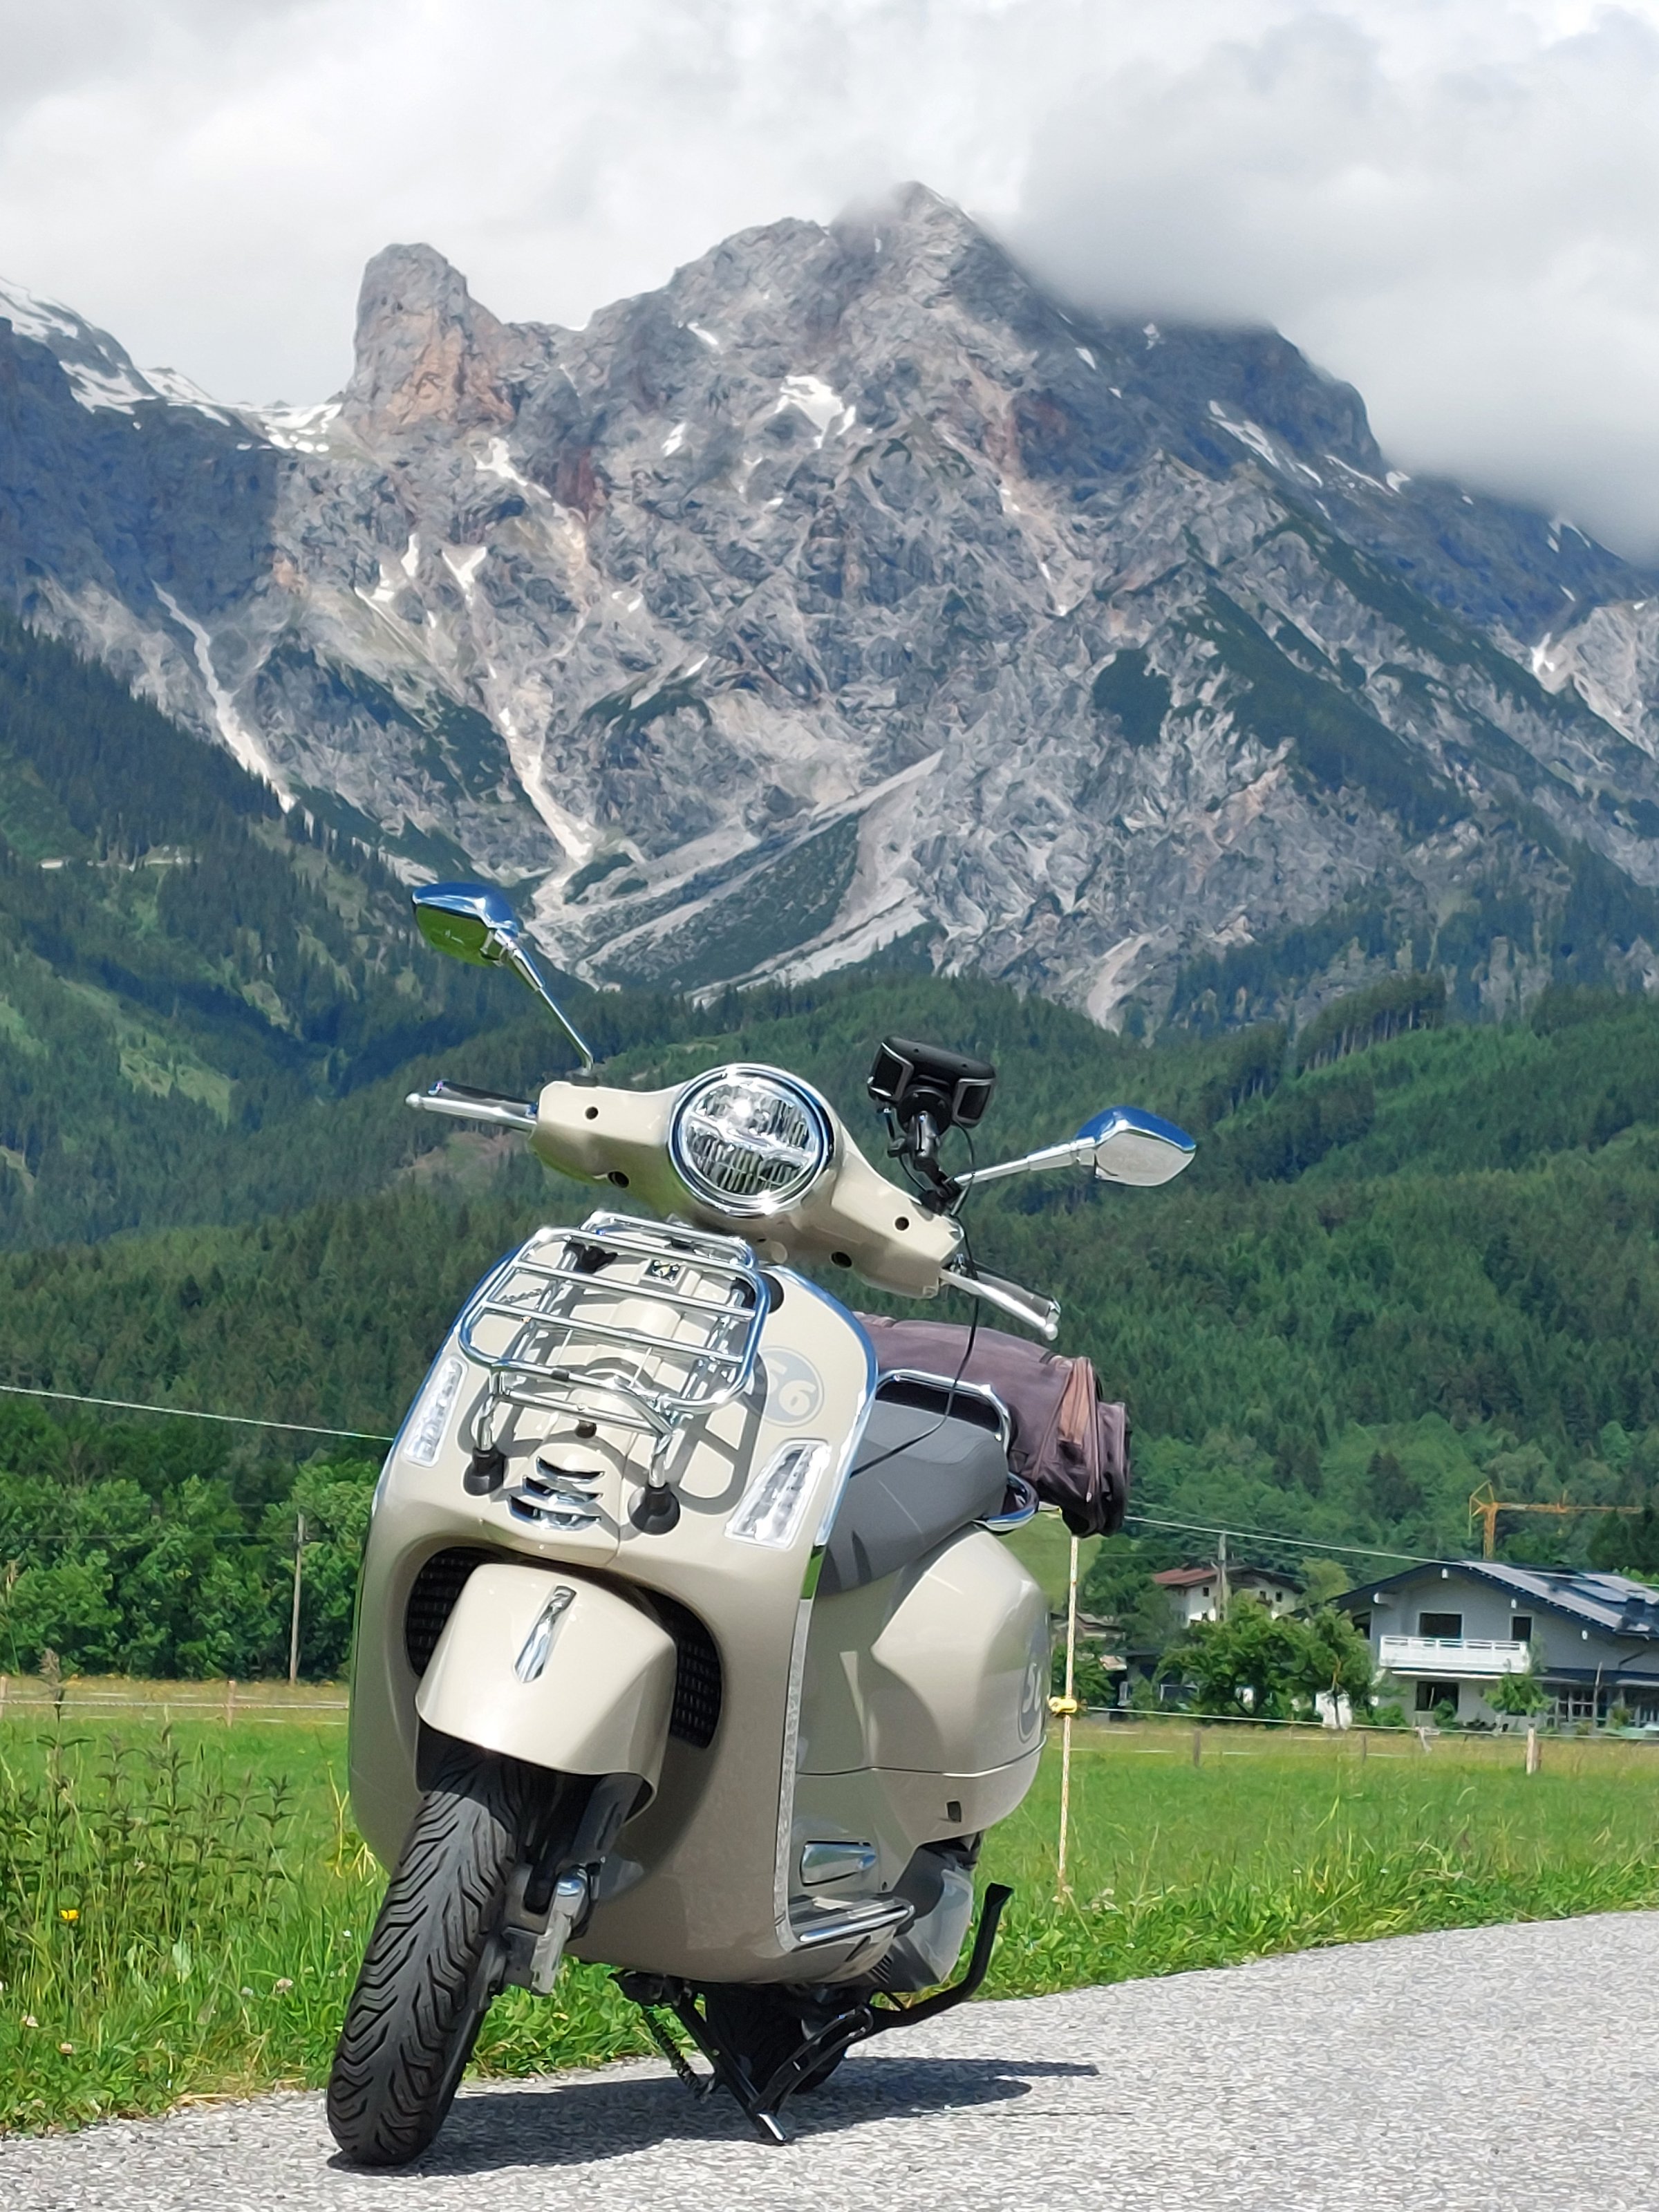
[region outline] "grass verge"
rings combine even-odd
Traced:
[[[189,2099],[319,2082],[382,1882],[346,1816],[342,1732],[295,1717],[284,1725],[163,1723],[123,1713],[118,1723],[5,1723],[0,1741],[0,2129],[30,2130],[158,2110]],[[1659,1905],[1659,1749],[1552,1742],[1543,1774],[1525,1778],[1513,1746],[1396,1738],[1361,1761],[1356,1742],[1205,1730],[1201,1766],[1189,1764],[1190,1728],[1082,1730],[1074,1764],[1072,1894],[1054,1898],[1057,1762],[1051,1757],[1027,1805],[990,1838],[984,1874],[1016,1885],[990,1987],[1006,1996],[1240,1961],[1271,1953],[1446,1927]],[[601,2060],[647,2047],[602,1969],[575,1966],[550,2001],[508,1991],[490,2012],[476,2060],[477,2071],[505,2075]]]

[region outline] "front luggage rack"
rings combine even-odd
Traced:
[[[467,1358],[490,1372],[493,1402],[634,1429],[660,1447],[681,1423],[741,1397],[751,1382],[769,1298],[750,1249],[744,1243],[674,1224],[657,1224],[607,1212],[592,1215],[577,1230],[543,1227],[484,1280],[462,1315],[457,1342]],[[643,1302],[658,1307],[661,1317],[648,1328],[623,1316]]]

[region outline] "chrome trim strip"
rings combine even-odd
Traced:
[[[775,1859],[775,1923],[780,1947],[787,1955],[800,1944],[791,1918],[792,1853],[796,1771],[805,1657],[813,1600],[824,1552],[875,1398],[879,1376],[873,1346],[856,1316],[833,1297],[792,1270],[776,1271],[791,1292],[812,1297],[851,1324],[865,1352],[866,1373],[859,1410],[849,1426],[831,1480],[806,1566],[792,1639],[781,1764]]]
[[[1040,1502],[1033,1486],[1023,1478],[1011,1474],[1009,1479],[1011,1487],[1019,1493],[1019,1502],[1014,1508],[981,1519],[977,1526],[994,1534],[1006,1534],[1028,1523],[1036,1514]]]
[[[544,1671],[562,1615],[574,1601],[576,1592],[569,1585],[559,1584],[549,1595],[526,1638],[514,1662],[514,1673],[520,1682],[527,1684],[538,1680]]]
[[[955,1381],[935,1371],[908,1369],[883,1370],[878,1385],[878,1397],[881,1385],[892,1382],[926,1384],[951,1397],[972,1396],[990,1407],[996,1413],[999,1432],[1005,1456],[1012,1445],[1012,1425],[1009,1410],[997,1393],[988,1385],[965,1381]]]
[[[816,1905],[818,1900],[797,1899],[789,1922],[792,1947],[798,1949],[816,1948],[873,1935],[908,1924],[914,1917],[914,1908],[908,1901],[895,1895],[875,1899],[849,1902],[839,1907],[825,1899],[821,1909],[807,1914],[799,1909]]]

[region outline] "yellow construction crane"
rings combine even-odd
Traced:
[[[1494,1559],[1497,1516],[1504,1512],[1547,1514],[1560,1516],[1588,1512],[1638,1514],[1644,1509],[1634,1505],[1585,1504],[1569,1503],[1519,1503],[1498,1500],[1489,1481],[1472,1494],[1468,1506],[1471,1525],[1477,1516],[1481,1520],[1483,1531],[1482,1556],[1488,1559]]]

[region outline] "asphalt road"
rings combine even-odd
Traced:
[[[338,2164],[315,2095],[286,2094],[60,2137],[0,2142],[0,2204],[8,2212],[953,2212],[1014,2206],[1024,2212],[1659,2212],[1659,1915],[1634,1914],[1407,1938],[1026,2002],[976,2004],[848,2061],[828,2088],[797,2109],[798,2140],[783,2149],[760,2145],[726,2101],[695,2102],[662,2066],[643,2063],[464,2091],[434,2152],[403,2174],[362,2174]]]

